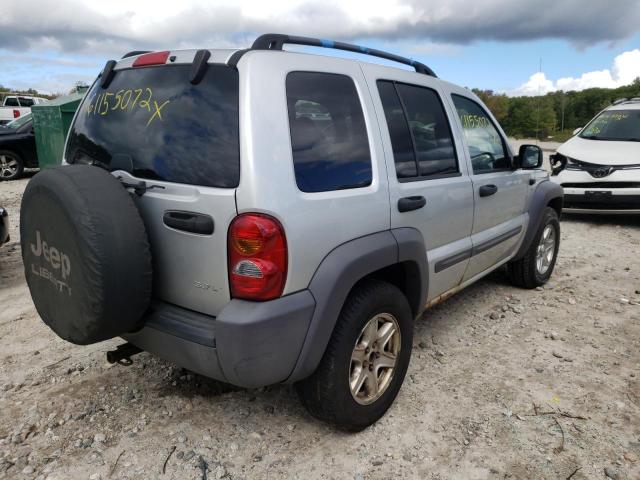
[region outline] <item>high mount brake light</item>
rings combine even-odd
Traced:
[[[285,233],[279,222],[275,219],[267,215],[254,213],[245,213],[236,217],[229,228],[228,237],[228,267],[231,293],[232,297],[241,299],[262,301],[277,298],[281,296],[287,276],[287,250]]]
[[[169,56],[170,52],[168,51],[162,51],[160,52],[154,52],[141,55],[135,59],[132,66],[134,67],[138,67],[165,64]]]

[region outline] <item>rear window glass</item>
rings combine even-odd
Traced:
[[[17,107],[19,106],[18,101],[16,97],[9,97],[5,99],[4,107],[5,106]]]
[[[193,86],[189,81],[191,65],[173,65],[122,70],[117,72],[107,89],[103,89],[96,83],[85,99],[70,132],[65,157],[67,162],[95,164],[111,170],[125,170],[138,177],[172,182],[214,187],[231,188],[238,186],[240,171],[238,98],[239,92],[238,71],[225,65],[209,65],[207,73],[199,84]]]
[[[370,185],[372,180],[371,156],[363,113],[355,84],[350,77],[338,74],[307,72],[292,72],[287,75],[286,86],[293,158],[296,180],[299,190],[306,192],[319,192],[362,187]]]

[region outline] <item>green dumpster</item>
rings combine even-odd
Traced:
[[[35,105],[31,108],[33,119],[37,153],[40,168],[46,168],[56,166],[61,164],[66,137],[75,113],[86,91],[69,95],[60,97],[40,105]]]

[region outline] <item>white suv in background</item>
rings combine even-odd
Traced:
[[[561,146],[551,158],[553,171],[552,180],[564,187],[564,212],[635,214],[640,213],[640,98],[619,100],[598,114],[585,128],[576,130],[577,134]]]

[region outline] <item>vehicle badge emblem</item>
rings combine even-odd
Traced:
[[[611,167],[603,167],[590,171],[591,175],[596,178],[602,178],[608,176],[611,172],[612,174],[613,168]]]

